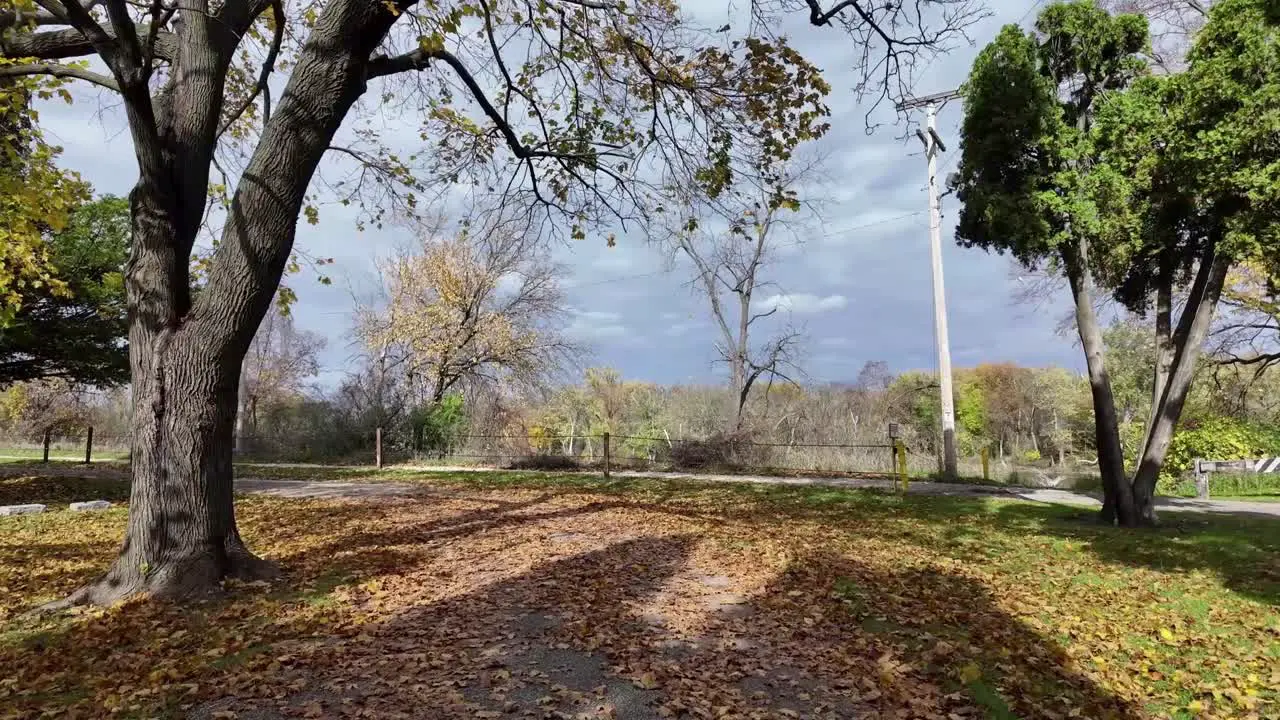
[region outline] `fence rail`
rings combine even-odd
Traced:
[[[237,463],[305,463],[384,466],[393,464],[448,465],[521,469],[612,471],[629,470],[848,477],[893,477],[931,475],[938,470],[938,457],[902,446],[895,451],[895,441],[865,442],[757,441],[742,437],[670,437],[664,434],[556,433],[460,433],[414,446],[414,438],[377,429],[363,434],[345,434],[341,445],[320,433],[299,436],[296,432],[245,434],[236,437],[233,446]],[[33,460],[68,462],[128,461],[131,442],[129,436],[83,428],[0,438],[0,461]],[[1072,488],[1096,484],[1096,470],[1028,466],[994,458],[989,463],[984,455],[962,461],[963,476],[1017,484]]]

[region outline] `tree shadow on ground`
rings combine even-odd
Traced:
[[[617,488],[644,498],[630,501],[635,507],[697,519],[720,518],[762,528],[783,519],[816,522],[844,529],[853,534],[911,543],[961,560],[974,557],[967,541],[983,544],[994,532],[1015,536],[1042,536],[1079,542],[1079,548],[1108,564],[1167,572],[1207,571],[1219,577],[1226,587],[1240,594],[1273,605],[1280,605],[1280,521],[1273,517],[1181,512],[1162,513],[1160,527],[1131,529],[1100,525],[1095,509],[977,496],[900,496],[880,491],[768,486],[728,487],[666,480],[643,487]],[[590,491],[581,487],[562,488],[561,494],[578,494]]]
[[[994,513],[995,521],[1002,526],[1078,542],[1085,551],[1110,564],[1174,573],[1208,571],[1220,578],[1224,586],[1240,594],[1271,605],[1280,605],[1280,522],[1273,518],[1264,519],[1229,515],[1180,512],[1163,514],[1157,528],[1125,529],[1099,525],[1095,511],[1061,506],[1046,507],[1019,503],[998,505]]]
[[[46,504],[52,509],[73,502],[102,499],[114,502],[128,501],[130,487],[127,480],[113,477],[82,476],[67,474],[59,475],[42,472],[43,469],[33,469],[29,473],[16,473],[8,475],[0,475],[0,505],[23,504]]]
[[[562,707],[591,712],[610,706],[618,719],[650,720],[659,705],[676,714],[729,708],[731,717],[839,717],[880,716],[1050,717],[1068,707],[1087,717],[1130,718],[1138,713],[1072,670],[1056,644],[999,607],[987,588],[974,580],[932,568],[886,567],[830,553],[804,551],[757,595],[725,599],[716,579],[690,575],[686,567],[699,542],[671,526],[712,535],[730,524],[776,536],[780,519],[813,521],[832,531],[929,548],[940,560],[964,558],[963,540],[996,531],[1010,535],[1082,533],[1086,539],[1127,532],[1083,524],[1070,509],[992,504],[977,498],[902,498],[845,491],[788,488],[756,494],[675,485],[602,501],[577,497],[588,489],[525,491],[506,497],[426,488],[422,497],[344,503],[253,499],[240,504],[240,519],[250,546],[285,564],[288,585],[181,608],[150,602],[72,621],[21,646],[0,646],[0,665],[14,667],[25,694],[12,704],[18,713],[62,708],[60,697],[98,698],[152,683],[156,671],[173,674],[164,696],[171,714],[183,715],[196,700],[224,697],[193,716],[261,700],[262,718],[276,718],[279,705],[334,718],[373,708],[376,717],[448,718],[534,707],[548,713]],[[662,590],[677,576],[707,592],[676,602]],[[1211,567],[1222,558],[1193,548],[1176,553],[1188,567]],[[62,716],[101,717],[102,708],[82,703]],[[565,527],[590,528],[593,535],[563,538]],[[656,522],[664,514],[677,519],[664,533]],[[450,574],[438,571],[447,555]]]
[[[984,587],[957,575],[916,569],[886,570],[834,555],[816,554],[799,558],[757,596],[725,599],[718,578],[688,574],[685,565],[696,541],[689,535],[626,538],[602,548],[562,558],[472,592],[415,608],[298,657],[273,675],[253,674],[192,716],[212,717],[215,710],[240,712],[242,717],[277,718],[308,712],[326,717],[410,715],[425,718],[523,716],[653,720],[660,717],[811,718],[896,717],[1062,717],[1073,711],[1090,718],[1137,718],[1137,711],[1072,671],[1058,647],[999,609]],[[705,585],[706,594],[683,597],[678,606],[665,591],[676,577]]]

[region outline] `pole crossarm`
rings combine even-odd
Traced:
[[[949,100],[961,98],[962,94],[958,88],[954,90],[945,91],[928,95],[905,99],[895,105],[897,110],[902,111],[925,107],[929,105],[940,105]]]

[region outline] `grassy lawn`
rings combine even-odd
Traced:
[[[359,501],[242,498],[238,506],[242,530],[253,548],[282,564],[287,577],[275,585],[231,586],[223,598],[188,606],[141,603],[33,619],[20,613],[92,579],[108,563],[122,532],[125,510],[0,518],[0,717],[357,717],[630,717],[626,698],[643,699],[665,717],[804,718],[1035,718],[1276,717],[1280,709],[1280,521],[1167,513],[1159,530],[1132,532],[1096,526],[1090,512],[1065,507],[966,497],[906,497],[835,489],[626,480],[530,473],[446,474],[307,468],[275,471],[293,478],[414,481],[418,497]],[[90,480],[70,475],[0,478],[0,503],[127,497],[125,483],[100,473]]]
[[[0,463],[26,462],[32,460],[40,460],[43,456],[43,448],[35,447],[6,447],[0,446]],[[82,445],[77,447],[50,448],[49,456],[51,460],[83,462],[85,449]],[[128,450],[99,449],[95,448],[92,455],[94,461],[115,461],[122,460],[128,457]]]

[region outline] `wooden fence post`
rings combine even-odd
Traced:
[[[888,424],[888,436],[890,440],[891,460],[889,469],[891,476],[897,472],[898,458],[899,424],[892,422]]]
[[[51,435],[50,429],[46,429],[43,438],[43,455],[42,462],[47,463],[49,462]]]
[[[602,437],[604,461],[603,470],[603,475],[606,480],[610,478],[611,453],[610,432],[604,432]]]
[[[91,464],[93,440],[94,431],[92,425],[87,428],[85,455],[85,464]]]
[[[377,469],[382,469],[383,465],[382,442],[382,427],[377,427],[375,433],[375,461]]]
[[[1197,458],[1194,462],[1195,480],[1197,495],[1197,499],[1207,500],[1210,496],[1209,491],[1209,476],[1206,462]]]
[[[906,447],[900,440],[895,442],[895,445],[898,458],[898,476],[901,482],[901,490],[904,494],[908,488],[909,480],[907,464]]]

